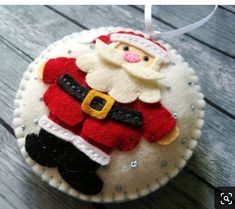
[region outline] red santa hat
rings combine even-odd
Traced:
[[[118,41],[118,42],[122,42],[140,49],[152,56],[157,58],[163,62],[168,62],[167,53],[167,49],[164,47],[159,43],[151,39],[144,37],[144,35],[135,33],[134,32],[118,31],[120,32],[110,33],[107,35],[102,35],[97,38],[107,44]]]

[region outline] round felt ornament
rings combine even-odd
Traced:
[[[52,44],[30,64],[22,79],[15,101],[14,126],[19,148],[26,161],[38,175],[52,186],[70,195],[83,200],[98,202],[119,202],[135,199],[155,191],[176,175],[185,165],[187,161],[191,156],[201,134],[203,122],[205,104],[197,78],[194,72],[174,48],[164,42],[151,40],[142,32],[129,29],[109,27],[90,30],[72,34]]]

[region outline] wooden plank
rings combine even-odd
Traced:
[[[26,54],[30,56],[35,58],[41,51],[51,43],[71,33],[80,31],[81,28],[70,22],[58,15],[53,12],[50,12],[46,7],[42,6],[14,6],[0,6],[0,29],[0,35],[5,38],[18,48],[22,50]]]
[[[18,209],[14,207],[10,201],[9,203],[9,200],[4,196],[0,194],[0,199],[1,207],[7,209]],[[0,188],[2,189],[1,186]]]
[[[222,113],[215,109],[207,106],[206,110],[205,127],[204,125],[201,141],[199,145],[188,166],[193,172],[199,174],[202,178],[206,180],[216,187],[219,186],[235,186],[235,163],[234,159],[235,137],[234,126],[235,128],[235,121],[229,118],[224,116]]]
[[[1,124],[0,127],[0,134],[1,132],[0,140],[1,144],[0,149],[0,202],[1,208],[8,209],[14,208],[15,209],[23,208],[24,209],[49,209],[53,208],[62,209],[66,208],[71,209],[94,209],[94,207],[87,203],[75,199],[63,194],[63,193],[51,188],[48,184],[40,180],[40,178],[33,174],[30,168],[25,164],[20,155],[18,147],[15,140],[14,136],[9,133]]]
[[[113,209],[132,208],[143,209],[147,207],[150,208],[161,208],[159,209],[166,208],[188,208],[186,209],[193,208],[191,209],[213,208],[213,190],[200,182],[200,181],[191,175],[190,175],[185,171],[181,173],[168,184],[162,188],[158,191],[148,196],[152,201],[150,202],[147,198],[142,198],[138,200],[127,203],[118,204],[110,204],[106,205],[106,209]]]
[[[230,96],[234,94],[233,89],[235,89],[235,73],[234,69],[235,61],[231,58],[198,42],[191,38],[186,36],[181,36],[177,38],[167,40],[174,48],[178,49],[179,53],[184,57],[195,70],[200,79],[202,85],[202,89],[207,99],[235,116],[235,97]],[[133,27],[140,30],[144,28],[144,17],[143,13],[131,7],[125,6],[54,6],[52,7],[75,21],[79,22],[89,28],[95,28],[99,26],[108,26],[112,25],[114,26]],[[159,21],[154,20],[153,23],[158,25],[165,31],[173,29]]]
[[[13,118],[13,112],[14,106],[13,102],[15,97],[16,91],[19,85],[23,72],[26,70],[29,63],[26,56],[23,57],[18,54],[13,50],[17,50],[16,48],[14,49],[10,49],[8,44],[5,42],[0,38],[0,61],[1,59],[0,68],[0,75],[1,79],[0,86],[0,102],[1,112],[0,117],[5,119],[4,120],[10,125]]]
[[[30,169],[23,161],[13,136],[11,135],[0,125],[1,138],[0,159],[0,167],[4,168],[0,174],[0,182],[2,182],[1,176],[6,176],[8,172],[8,179],[5,179],[5,183],[1,184],[0,189],[0,198],[1,194],[5,199],[1,200],[5,204],[7,204],[7,200],[13,204],[13,207],[20,204],[20,208],[29,208],[33,205],[33,208],[45,208],[43,204],[47,204],[47,208],[62,208],[66,206],[66,208],[73,208],[77,207],[76,201],[54,190],[51,192],[49,187],[32,173]],[[171,208],[177,205],[181,207],[186,205],[190,208],[210,208],[211,202],[205,201],[201,202],[199,198],[198,202],[197,200],[198,193],[188,187],[189,182],[198,186],[194,188],[202,189],[207,192],[207,196],[210,197],[213,195],[213,189],[211,189],[205,184],[201,182],[191,174],[185,171],[183,172],[168,185],[159,191],[136,202],[126,203],[121,204],[120,207],[136,206],[134,208],[146,208],[145,203],[149,205],[156,206],[163,209]],[[10,123],[12,119],[13,104],[14,94],[18,87],[20,74],[22,74],[29,62],[25,60],[28,58],[20,56],[19,52],[12,50],[14,46],[11,46],[0,39],[0,58],[2,61],[0,64],[0,68],[4,69],[0,75],[0,95],[4,94],[5,98],[0,100],[0,107],[8,114],[0,115],[3,119]],[[11,191],[13,190],[7,186],[9,185],[17,185],[17,190]],[[70,203],[74,205],[74,207],[67,206],[67,202],[68,198]],[[1,103],[3,102],[8,95],[8,102]],[[57,207],[61,200],[65,203]],[[81,208],[86,207],[86,203],[79,207]],[[110,203],[107,208],[114,206]],[[170,197],[164,194],[170,194]],[[11,85],[11,89],[7,87]],[[184,179],[187,179],[184,184]],[[57,194],[59,199],[57,201]],[[6,77],[2,77],[3,74]],[[40,185],[38,189],[37,185]],[[54,195],[52,199],[50,197]]]
[[[230,13],[235,13],[235,6],[231,5],[222,5],[219,7],[221,7],[227,10],[228,11],[232,12]]]
[[[228,175],[233,176],[232,169],[235,165],[227,164],[230,165],[221,171],[221,175],[214,177],[207,173],[211,171],[221,170],[222,165],[218,164],[214,165],[213,161],[210,160],[210,156],[218,155],[217,159],[220,159],[219,163],[220,162],[228,160],[228,156],[229,150],[228,152],[229,147],[235,147],[234,142],[227,140],[223,142],[225,146],[221,146],[221,151],[219,152],[216,151],[215,153],[213,149],[207,150],[201,148],[201,151],[197,151],[199,157],[195,159],[194,165],[190,163],[189,166],[194,167],[194,171],[200,175],[205,177],[206,180],[215,186],[219,184],[224,184],[228,183],[227,178]],[[214,142],[214,144],[221,143],[221,138],[224,139],[224,133],[231,133],[230,137],[233,136],[232,127],[234,127],[234,121],[226,117],[215,109],[211,108],[211,106],[208,106],[210,113],[206,120],[207,128],[204,129],[204,134],[208,133],[205,138],[205,140],[200,143],[199,147],[203,146],[208,147],[212,147],[211,142]],[[15,74],[15,70],[10,63],[7,62],[8,59],[0,59],[4,61],[1,63],[2,67],[0,68],[6,70],[1,72],[6,76],[2,82],[2,89],[9,89],[8,95],[13,95],[18,87],[18,85],[15,81],[16,79],[14,75],[19,76]],[[222,131],[219,131],[217,125],[214,121],[224,121],[220,125]],[[10,90],[4,83],[5,80],[9,80],[8,81],[12,87]],[[10,110],[14,109],[10,104],[14,96],[12,96],[9,101]],[[11,122],[11,117],[7,116],[6,117],[7,124]],[[11,111],[7,111],[7,107],[4,107],[4,103],[2,103],[3,108],[5,108],[8,113],[7,115],[11,115]],[[24,65],[19,69],[19,73],[24,71]],[[202,151],[206,151],[207,155],[203,154]],[[201,155],[205,155],[204,158],[200,158]],[[199,159],[204,159],[198,163],[197,163]],[[7,51],[4,48],[4,53]],[[2,56],[2,52],[0,56]]]
[[[191,36],[200,41],[231,56],[235,57],[235,50],[234,52],[235,44],[235,39],[234,41],[235,33],[235,15],[219,7],[211,19],[204,25],[194,31],[187,33]],[[159,20],[163,22],[176,28],[179,28],[195,22],[205,17],[213,10],[213,6],[208,6],[204,5],[202,6],[196,5],[198,6],[188,5],[170,5],[166,6],[153,6],[152,8],[154,16]],[[138,7],[142,9],[144,7]]]

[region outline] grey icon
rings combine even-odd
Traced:
[[[225,204],[229,205],[232,205],[233,201],[232,203],[232,193],[228,192],[230,193],[226,193],[222,192],[220,195],[221,198],[220,203],[222,205],[227,205]]]

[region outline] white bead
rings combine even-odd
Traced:
[[[64,136],[69,137],[70,135],[70,134],[66,132],[65,131]]]
[[[57,130],[56,127],[52,126],[52,130],[56,131]]]
[[[94,156],[95,157],[99,157],[99,155],[95,153]]]

